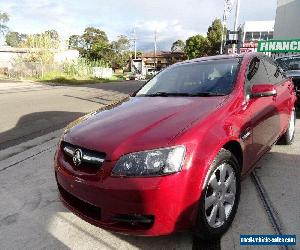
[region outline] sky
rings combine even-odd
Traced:
[[[222,18],[224,0],[187,0],[183,1],[167,0],[105,0],[4,0],[0,0],[0,11],[9,13],[10,20],[7,24],[11,31],[15,31],[28,34],[38,33],[47,30],[54,29],[58,31],[61,38],[65,40],[72,34],[82,34],[84,30],[87,26],[93,26],[104,30],[107,34],[110,40],[115,40],[120,35],[125,35],[129,37],[133,37],[133,29],[135,26],[137,39],[137,48],[144,51],[153,50],[154,36],[154,31],[157,30],[157,42],[158,50],[169,50],[173,42],[179,39],[184,40],[193,35],[200,34],[205,35],[208,27],[215,18]],[[239,22],[258,20],[274,20],[276,12],[277,0],[240,0],[240,9]],[[234,18],[234,10],[228,18],[227,25],[229,28],[233,26]]]

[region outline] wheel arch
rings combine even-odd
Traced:
[[[232,140],[225,143],[222,148],[223,148],[230,151],[236,158],[238,161],[240,169],[240,173],[242,171],[243,167],[243,151],[241,146],[239,142],[234,140]]]

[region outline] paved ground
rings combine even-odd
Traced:
[[[61,129],[45,135],[0,151],[0,249],[132,249],[192,249],[198,243],[193,241],[189,233],[181,233],[169,236],[155,238],[133,237],[112,233],[90,225],[68,211],[59,201],[53,171],[53,156]],[[298,119],[296,139],[292,146],[276,146],[258,163],[256,172],[262,181],[269,195],[270,199],[278,213],[285,233],[296,234],[299,242],[300,234],[300,198],[299,193],[300,163],[300,119]],[[237,215],[231,228],[221,241],[221,249],[239,249],[239,234],[274,234],[273,229],[268,219],[251,178],[247,177],[242,184],[242,192],[240,204]],[[69,89],[67,94],[80,97],[79,92],[71,93],[75,89]],[[81,106],[85,103],[78,100]],[[80,94],[88,90],[84,88]],[[63,90],[48,90],[58,92]],[[89,95],[95,94],[92,90]],[[255,249],[243,247],[242,249]],[[104,91],[112,91],[111,88]],[[277,249],[271,247],[267,249]]]
[[[109,83],[91,84],[83,86],[52,86],[44,84],[40,84],[27,82],[5,81],[0,81],[0,105],[1,109],[0,118],[0,150],[20,143],[36,137],[64,127],[71,121],[86,113],[96,109],[103,105],[110,103],[114,99],[130,93],[137,89],[143,83],[135,81],[119,82]]]
[[[66,249],[70,248],[75,249],[192,249],[192,237],[187,233],[182,233],[169,236],[154,238],[132,237],[109,232],[90,225],[68,211],[59,201],[53,173],[53,157],[58,138],[62,131],[58,131],[0,152],[0,157],[7,159],[0,161],[0,249]],[[294,146],[277,146],[259,162],[257,172],[263,181],[273,203],[278,211],[286,233],[295,234],[300,237],[300,208],[298,181],[300,174],[299,162],[300,158],[300,121],[297,126],[298,131]],[[242,182],[242,193],[241,200],[237,215],[230,230],[222,239],[221,243],[222,249],[239,249],[239,235],[244,233],[269,234],[274,234],[250,177]],[[5,157],[21,148],[31,148],[9,158]]]

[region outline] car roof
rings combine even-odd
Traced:
[[[241,58],[253,56],[259,56],[264,55],[262,56],[266,55],[262,53],[253,52],[251,53],[246,53],[223,55],[210,56],[197,58],[189,60],[187,60],[174,64],[174,66],[177,65],[179,65],[191,63],[195,63],[207,61],[220,60],[224,59]]]
[[[197,63],[209,61],[220,60],[236,58],[241,59],[247,58],[248,59],[257,56],[261,56],[269,58],[272,58],[261,52],[246,52],[248,53],[233,54],[229,54],[210,56],[202,57],[189,60],[181,61],[183,62],[178,62],[168,67],[168,68],[172,68],[181,65],[183,65]]]
[[[229,55],[221,55],[209,56],[205,57],[197,58],[190,60],[186,61],[189,62],[195,62],[214,60],[229,59],[234,58],[238,58],[243,57],[244,54],[231,54]]]

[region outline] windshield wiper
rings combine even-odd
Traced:
[[[194,93],[189,95],[192,96],[197,96],[201,97],[214,96],[223,96],[227,95],[223,93],[209,92],[198,92],[200,93]]]
[[[188,93],[180,93],[176,92],[172,93],[164,92],[158,92],[151,94],[146,94],[142,96],[150,97],[163,96],[161,97],[174,96],[190,96],[190,94]]]
[[[155,93],[142,95],[142,96],[149,97],[160,97],[177,96],[195,97],[199,97],[216,96],[223,96],[227,94],[222,93],[208,92],[190,93],[182,93],[176,92],[172,93],[164,92],[157,92]]]

